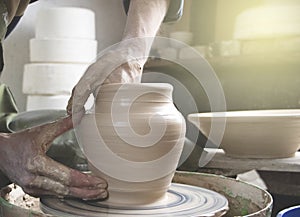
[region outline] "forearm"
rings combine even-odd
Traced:
[[[123,39],[126,39],[138,37],[154,37],[156,34],[167,12],[170,0],[131,0],[126,24],[123,36]]]
[[[124,43],[125,47],[129,47],[131,51],[129,53],[130,56],[137,58],[140,66],[142,68],[147,59],[154,39],[163,20],[168,10],[170,0],[131,0],[127,19],[126,24],[123,35],[122,42]]]

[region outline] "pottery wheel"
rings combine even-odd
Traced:
[[[105,201],[101,202],[91,202],[79,200],[69,199],[45,198],[41,198],[41,208],[43,212],[57,216],[70,217],[78,216],[89,217],[109,216],[114,217],[135,216],[140,217],[144,216],[153,217],[180,217],[184,216],[195,217],[222,216],[228,211],[228,201],[224,196],[216,192],[204,188],[188,185],[173,183],[167,193],[165,198],[152,204],[142,205],[132,207],[121,205],[117,205],[109,204]]]

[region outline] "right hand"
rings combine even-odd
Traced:
[[[111,83],[137,83],[141,82],[142,72],[144,64],[147,58],[148,51],[151,40],[147,38],[134,38],[125,40],[105,51],[102,56],[100,56],[96,62],[91,65],[73,89],[72,94],[67,107],[68,114],[72,114],[74,116],[84,110],[84,105],[91,93],[93,93],[95,97],[101,85]]]

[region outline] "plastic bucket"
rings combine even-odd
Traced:
[[[295,206],[288,208],[287,208],[281,211],[277,214],[277,217],[300,217],[300,205],[296,206]]]

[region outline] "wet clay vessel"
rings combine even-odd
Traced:
[[[90,170],[96,175],[105,178],[108,182],[109,197],[108,202],[114,204],[147,204],[163,200],[170,185],[180,157],[183,146],[185,135],[185,122],[183,117],[173,104],[172,97],[172,86],[168,84],[156,83],[143,83],[141,84],[109,84],[101,87],[95,101],[95,106],[94,111],[85,114],[80,124],[76,130],[77,137],[88,160]]]

